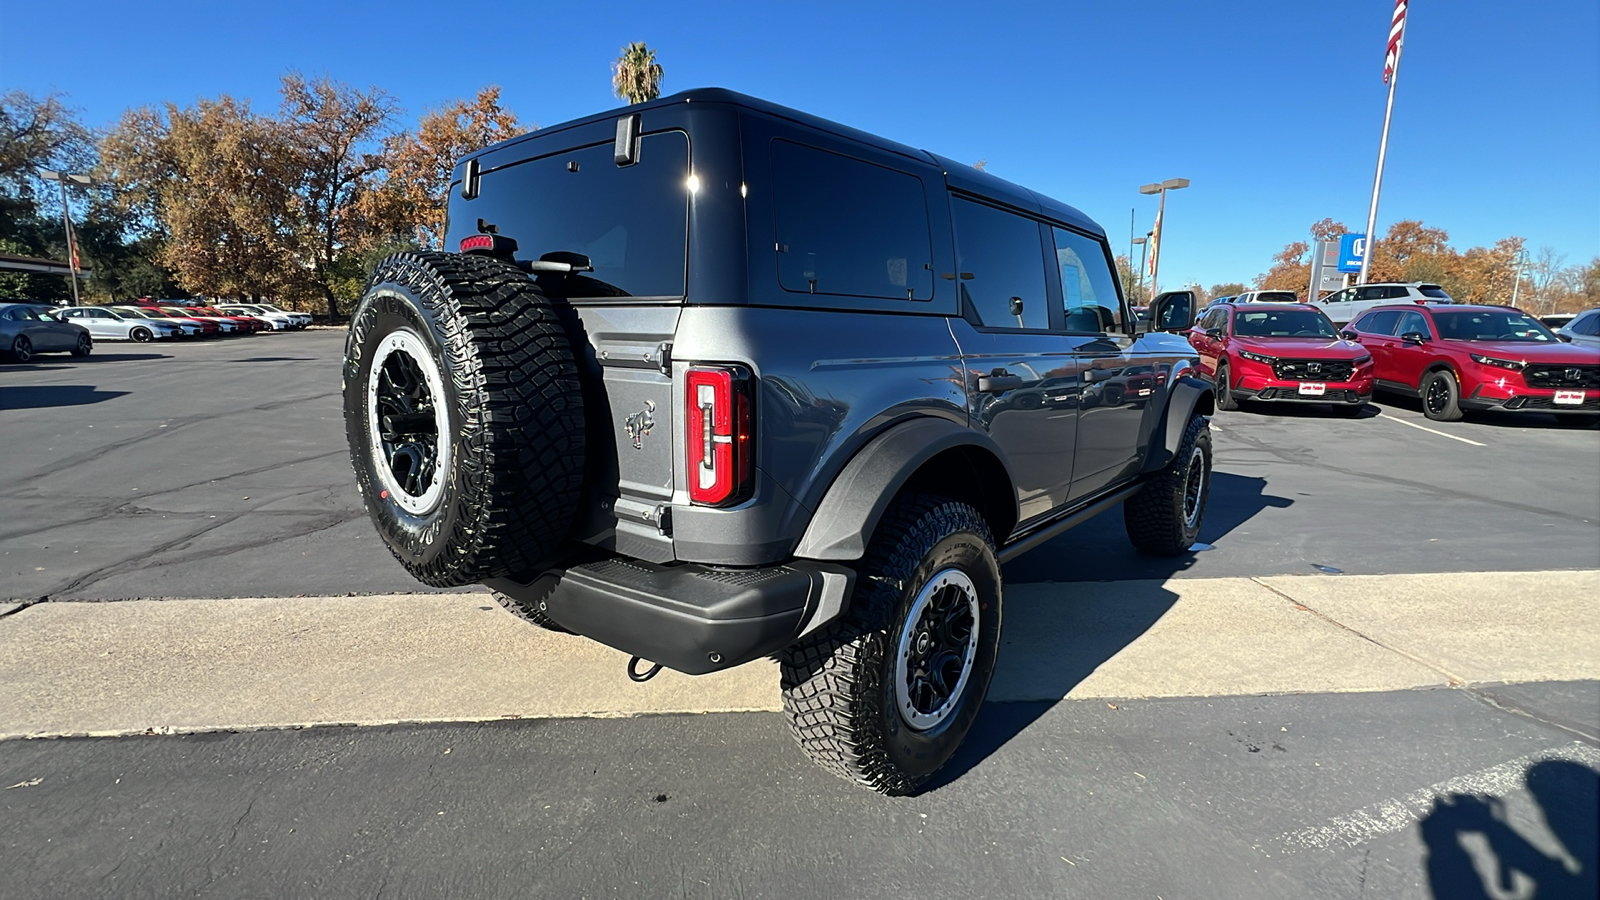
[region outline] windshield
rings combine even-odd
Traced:
[[[1338,335],[1331,321],[1320,311],[1309,309],[1285,309],[1256,311],[1237,310],[1234,317],[1234,334],[1243,337],[1289,337],[1334,338]]]
[[[1485,310],[1468,312],[1436,312],[1433,317],[1441,339],[1463,341],[1554,342],[1558,340],[1545,326],[1530,316],[1515,310]]]

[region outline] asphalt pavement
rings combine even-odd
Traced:
[[[1216,416],[1216,478],[1201,545],[1176,562],[1142,557],[1128,548],[1116,509],[1007,566],[1007,646],[993,696],[963,752],[928,794],[895,801],[860,792],[807,764],[784,732],[768,662],[703,679],[667,675],[642,688],[623,684],[611,650],[523,625],[470,590],[427,597],[376,541],[352,486],[339,410],[339,331],[172,345],[101,345],[89,360],[50,357],[0,370],[0,733],[0,893],[9,896],[600,896],[1595,897],[1600,680],[1593,601],[1600,572],[1600,430],[1560,428],[1551,417],[1489,417],[1435,424],[1401,400],[1350,421],[1316,407],[1246,409]]]

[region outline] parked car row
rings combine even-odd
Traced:
[[[169,301],[103,306],[58,307],[44,304],[0,303],[0,349],[15,361],[26,362],[39,352],[69,352],[77,356],[88,356],[97,340],[144,342],[229,335],[242,335],[302,328],[310,322],[309,314],[286,311],[270,304],[178,305]]]
[[[1450,422],[1473,410],[1553,413],[1566,424],[1588,426],[1600,418],[1600,309],[1580,313],[1557,335],[1530,314],[1508,306],[1458,304],[1423,294],[1406,303],[1367,306],[1341,330],[1324,310],[1312,304],[1223,301],[1211,304],[1188,333],[1202,372],[1214,381],[1218,409],[1234,409],[1243,401],[1331,403],[1339,411],[1356,416],[1376,391],[1419,398],[1427,418]]]

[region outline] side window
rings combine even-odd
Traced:
[[[1364,316],[1355,322],[1355,330],[1361,333],[1377,335],[1395,335],[1395,327],[1398,323],[1401,315],[1400,311],[1392,310],[1384,310]]]
[[[1107,333],[1116,331],[1122,323],[1121,303],[1105,246],[1099,241],[1062,228],[1052,228],[1057,262],[1061,279],[1066,331]],[[1187,323],[1192,312],[1192,298],[1190,308],[1174,309],[1174,313]],[[1159,323],[1159,327],[1169,327],[1169,323]]]
[[[1572,330],[1580,335],[1593,336],[1600,335],[1600,313],[1591,313],[1586,316],[1581,318],[1579,322],[1574,323]]]
[[[1422,334],[1424,337],[1433,338],[1433,333],[1424,315],[1418,312],[1409,311],[1402,314],[1398,325],[1393,333],[1402,335],[1414,332]]]
[[[981,323],[987,327],[1041,329],[1049,328],[1045,270],[1038,223],[1034,220],[956,197],[951,204],[958,254],[958,281],[963,302],[976,310]]]
[[[1401,286],[1391,286],[1386,289],[1387,295],[1387,299],[1394,299],[1403,300],[1411,298],[1410,292],[1408,288]]]
[[[1361,301],[1382,300],[1387,298],[1387,293],[1385,288],[1376,286],[1364,286],[1356,289],[1356,299]]]
[[[1199,327],[1203,330],[1209,330],[1221,327],[1223,310],[1219,308],[1207,312],[1199,323]]]
[[[933,280],[930,229],[923,183],[917,176],[784,140],[772,141],[779,283],[787,291],[923,301],[932,297]]]
[[[1339,291],[1325,299],[1325,303],[1337,303],[1348,302],[1352,300],[1355,292],[1354,289],[1347,288]]]

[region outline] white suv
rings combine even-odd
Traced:
[[[1233,298],[1232,302],[1236,304],[1243,303],[1283,303],[1294,304],[1302,302],[1299,296],[1294,291],[1284,290],[1254,290],[1248,291]]]
[[[1384,305],[1409,302],[1439,304],[1451,304],[1455,302],[1438,283],[1384,283],[1353,286],[1334,293],[1316,302],[1334,323],[1342,325],[1348,323],[1361,313],[1373,307]]]

